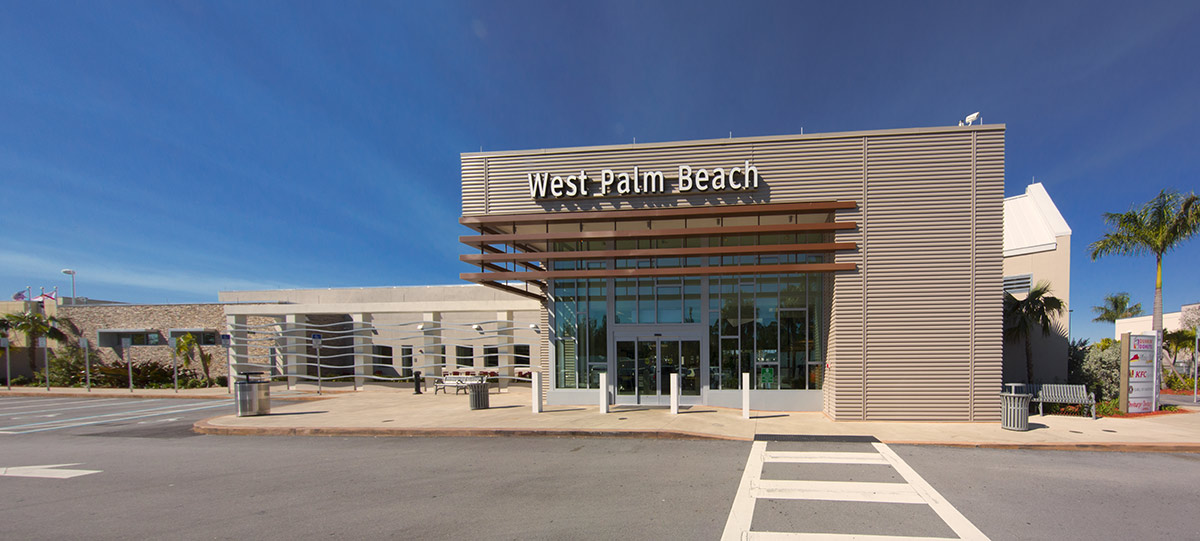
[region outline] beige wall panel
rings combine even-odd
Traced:
[[[833,232],[831,241],[858,243],[859,249],[835,253],[834,261],[859,265],[859,271],[831,275],[827,354],[831,367],[826,377],[825,412],[836,419],[998,420],[1001,359],[1000,326],[1004,129],[1002,125],[828,134],[463,155],[463,214],[470,215],[816,201],[856,201],[859,208],[835,212],[834,220],[859,222],[859,229]],[[634,166],[663,172],[670,190],[677,184],[677,167],[682,164],[693,168],[740,167],[750,159],[763,179],[759,191],[693,195],[657,195],[532,201],[526,173],[543,172],[566,177],[584,169],[594,180],[600,169],[631,172]],[[548,345],[545,369],[549,376]]]

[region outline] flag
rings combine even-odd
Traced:
[[[43,293],[37,297],[31,300],[36,302],[41,301],[43,302],[47,300],[56,300],[55,294],[53,292],[49,293]]]
[[[25,291],[23,290],[22,290],[17,292],[12,296],[12,300],[17,301],[22,301],[26,299]]]

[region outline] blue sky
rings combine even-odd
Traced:
[[[1007,123],[1007,195],[1019,194],[1033,177],[1044,184],[1073,229],[1072,292],[1074,335],[1097,339],[1111,334],[1111,325],[1091,323],[1091,308],[1110,292],[1127,291],[1149,311],[1153,299],[1154,259],[1115,257],[1092,263],[1085,248],[1105,231],[1100,215],[1151,199],[1161,189],[1200,190],[1200,32],[1200,2],[428,2],[152,2],[6,2],[0,28],[0,185],[6,203],[0,217],[0,289],[71,287],[60,268],[76,268],[79,296],[137,302],[215,301],[217,290],[288,287],[339,287],[458,283],[459,255],[459,154],[463,152],[746,136],[948,125],[977,110],[987,123]],[[1200,238],[1165,258],[1166,310],[1200,300]]]

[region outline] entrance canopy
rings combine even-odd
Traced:
[[[461,260],[480,266],[480,272],[460,274],[460,278],[531,298],[545,299],[548,280],[576,278],[741,275],[846,271],[857,270],[854,263],[833,263],[830,257],[814,263],[802,257],[782,257],[773,262],[741,256],[823,254],[858,248],[854,242],[828,242],[836,231],[858,229],[857,221],[835,221],[835,211],[856,209],[855,201],[826,201],[722,206],[464,216],[459,221],[480,234],[460,237],[460,241],[480,252],[460,256]],[[699,265],[661,263],[673,260],[699,259]],[[775,241],[761,242],[763,236],[772,236]]]

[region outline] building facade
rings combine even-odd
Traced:
[[[738,406],[746,373],[754,410],[819,410],[836,420],[908,420],[981,421],[998,419],[1002,360],[1002,304],[1004,125],[986,125],[468,154],[462,155],[463,224],[475,231],[460,238],[472,251],[461,258],[479,268],[461,277],[542,303],[547,331],[543,336],[550,403],[592,403],[605,372],[612,403],[661,405],[667,401],[667,375],[679,372],[683,403]]]
[[[1004,290],[1020,300],[1038,283],[1044,281],[1051,285],[1050,294],[1064,302],[1064,313],[1052,317],[1052,327],[1048,335],[1036,332],[1030,337],[1033,362],[1033,379],[1039,383],[1066,383],[1068,350],[1070,331],[1070,253],[1071,229],[1040,182],[1028,185],[1024,194],[1006,198],[1004,202]],[[1023,344],[1005,343],[1004,380],[1008,382],[1023,382],[1028,378]]]

